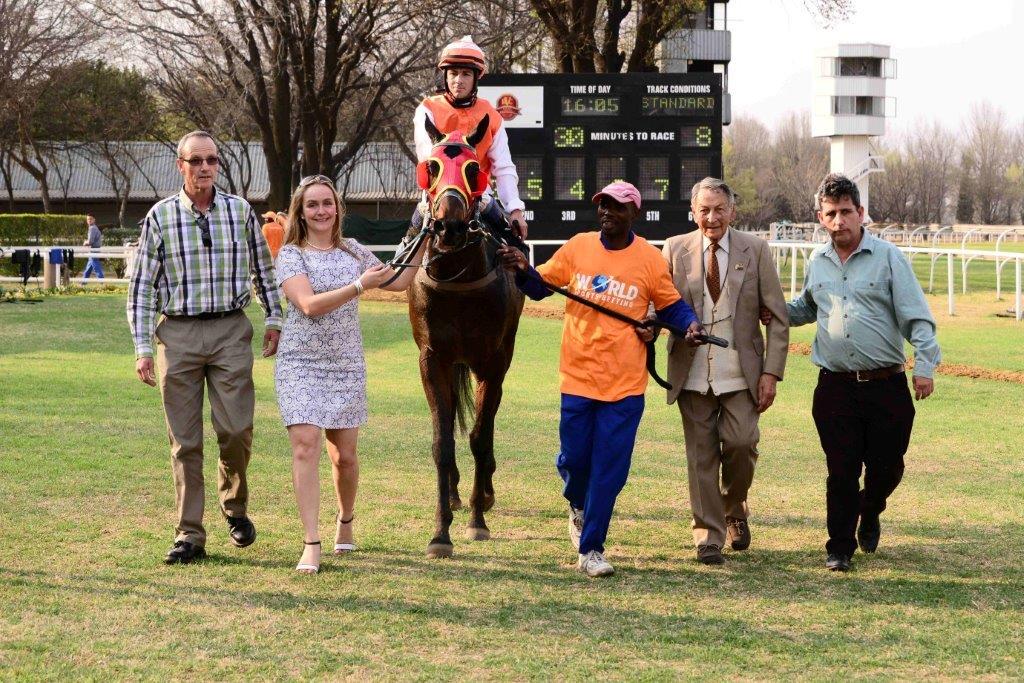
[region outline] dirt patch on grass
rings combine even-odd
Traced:
[[[941,363],[936,371],[942,375],[999,381],[1024,384],[1024,372],[1004,370],[994,370],[977,366]],[[535,318],[550,319],[563,319],[563,311],[527,301],[524,310],[524,315]],[[375,289],[368,292],[361,297],[365,300],[398,303],[407,303],[406,292],[391,292]],[[796,355],[806,356],[811,354],[812,348],[810,344],[802,342],[789,344],[789,352]],[[914,359],[909,359],[907,363],[908,369],[913,369]]]
[[[977,366],[942,363],[937,367],[937,372],[942,375],[1018,383],[1024,385],[1024,372],[1004,370],[994,370]],[[790,343],[789,352],[797,355],[811,355],[811,345],[806,343]],[[914,359],[908,359],[906,365],[908,369],[912,369],[914,365]]]

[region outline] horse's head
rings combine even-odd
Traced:
[[[485,115],[473,133],[464,138],[461,132],[457,130],[446,135],[439,132],[429,118],[425,120],[425,128],[434,144],[429,158],[417,166],[417,180],[420,187],[426,191],[429,203],[429,219],[432,219],[442,248],[458,248],[466,244],[468,227],[480,197],[487,188],[489,181],[488,175],[481,170],[475,148],[485,135],[489,124],[489,117]]]

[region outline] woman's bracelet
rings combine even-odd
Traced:
[[[365,289],[359,277],[352,282],[352,284],[356,291],[356,296],[360,296],[364,293]]]

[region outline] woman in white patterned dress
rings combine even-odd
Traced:
[[[281,415],[287,428],[293,455],[293,484],[305,535],[303,552],[296,570],[305,573],[317,573],[320,563],[319,523],[321,432],[325,433],[339,509],[335,531],[335,555],[353,550],[352,525],[358,478],[356,447],[359,427],[367,421],[366,375],[357,305],[358,296],[365,290],[379,287],[395,274],[362,245],[341,236],[341,222],[345,210],[330,179],[324,176],[304,178],[292,197],[284,243],[275,265],[278,281],[289,303],[276,361],[275,382]],[[400,291],[407,288],[416,273],[409,267],[385,290]]]

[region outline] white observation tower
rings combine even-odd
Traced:
[[[886,80],[896,78],[896,61],[890,58],[890,46],[867,43],[840,44],[818,50],[814,94],[815,98],[812,121],[812,135],[816,137],[829,137],[831,141],[831,171],[844,174],[856,183],[859,189],[866,220],[869,204],[869,178],[871,173],[884,171],[884,158],[871,153],[869,138],[885,134],[885,118],[895,116],[895,98],[886,96]]]

